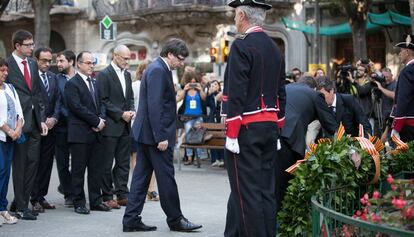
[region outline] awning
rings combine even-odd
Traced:
[[[373,30],[378,29],[381,27],[388,27],[397,25],[411,26],[411,21],[410,17],[404,16],[399,14],[392,11],[388,11],[381,14],[368,13],[367,30]],[[320,35],[327,36],[333,36],[338,35],[351,34],[352,30],[349,23],[338,24],[340,25],[326,26],[320,26]],[[282,21],[286,28],[301,31],[305,33],[311,34],[315,34],[316,30],[314,25],[306,25],[305,23],[293,21],[283,16]]]

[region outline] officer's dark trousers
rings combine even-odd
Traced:
[[[240,154],[234,154],[226,149],[225,155],[226,167],[228,172],[231,190],[227,208],[226,226],[224,235],[228,237],[232,236],[255,237],[275,236],[276,219],[275,198],[274,194],[275,186],[275,176],[274,163],[277,159],[277,150],[278,128],[276,123],[270,122],[262,122],[258,123],[251,123],[247,126],[242,125],[240,130],[238,139],[240,150]]]
[[[414,126],[411,126],[405,125],[402,129],[400,133],[400,137],[402,141],[406,142],[413,141],[414,139]]]

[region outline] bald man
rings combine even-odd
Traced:
[[[127,70],[130,57],[130,51],[126,45],[119,45],[113,51],[112,60],[109,66],[100,72],[97,77],[100,87],[100,97],[101,103],[105,105],[107,119],[106,126],[102,132],[103,138],[103,147],[100,151],[104,164],[102,188],[103,201],[108,206],[114,209],[119,209],[120,205],[125,206],[127,203],[127,198],[129,191],[127,187],[130,167],[129,168],[130,150],[130,122],[135,113],[134,110],[134,104],[131,75]],[[115,158],[115,167],[111,167]],[[114,201],[114,195],[118,197]]]

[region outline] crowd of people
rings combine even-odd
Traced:
[[[341,66],[332,80],[321,67],[314,73],[303,73],[296,67],[286,77],[284,60],[278,46],[261,28],[267,11],[272,7],[263,0],[232,0],[228,6],[235,8],[235,22],[238,34],[231,47],[223,82],[211,75],[198,74],[193,67],[185,66],[180,85],[174,85],[172,71],[182,67],[189,51],[185,42],[179,39],[170,39],[163,47],[159,57],[152,62],[145,61],[137,68],[134,78],[129,71],[130,49],[124,45],[117,45],[113,51],[111,64],[94,76],[95,59],[90,51],[83,51],[76,54],[69,50],[58,53],[56,60],[59,73],[51,73],[52,49],[44,47],[35,48],[33,34],[24,30],[15,31],[11,40],[15,51],[6,59],[0,58],[0,219],[0,223],[13,224],[20,220],[36,220],[39,213],[57,207],[46,200],[55,156],[60,184],[58,190],[64,197],[65,206],[73,207],[75,213],[88,214],[92,211],[108,211],[126,206],[122,222],[124,232],[153,231],[158,227],[144,224],[141,215],[145,200],[160,201],[170,230],[187,232],[199,229],[203,226],[190,222],[182,213],[174,174],[173,151],[176,141],[177,124],[182,124],[185,134],[202,122],[226,124],[225,145],[222,150],[185,149],[185,165],[193,164],[195,156],[206,157],[210,151],[213,166],[225,167],[228,174],[231,192],[228,200],[225,236],[276,236],[276,213],[282,210],[282,201],[290,176],[285,170],[303,157],[307,147],[319,137],[332,137],[341,122],[347,134],[358,137],[361,124],[364,128],[364,136],[375,134],[385,142],[394,135],[406,142],[414,140],[414,85],[413,80],[414,44],[410,35],[397,45],[400,49],[399,56],[405,65],[396,82],[389,68],[376,69],[370,60],[360,59],[355,67]],[[7,193],[11,170],[15,196],[8,209]],[[84,188],[86,168],[89,204],[88,208]],[[128,181],[130,168],[134,169],[130,187]]]

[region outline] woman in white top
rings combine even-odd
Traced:
[[[11,216],[7,209],[8,202],[6,198],[7,196],[8,186],[15,142],[23,142],[23,138],[21,137],[23,124],[24,123],[22,110],[17,92],[11,84],[5,82],[8,72],[8,63],[2,58],[0,58],[0,223],[13,224],[17,222],[17,217]]]

